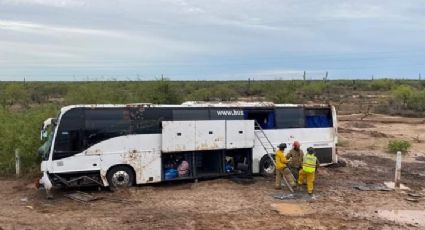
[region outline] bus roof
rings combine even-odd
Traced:
[[[199,108],[208,107],[227,107],[231,108],[248,107],[268,108],[281,107],[300,107],[323,108],[328,108],[332,106],[328,104],[276,104],[272,102],[242,102],[238,101],[234,102],[208,102],[192,101],[188,101],[179,105],[175,104],[160,104],[144,103],[122,104],[82,104],[72,105],[66,106],[61,108],[61,114],[71,109],[76,108],[111,108],[134,107],[148,107],[171,108],[178,108],[201,107]]]

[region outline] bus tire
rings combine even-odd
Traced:
[[[135,176],[134,171],[130,166],[120,165],[119,166],[115,166],[108,170],[106,177],[109,184],[109,186],[111,190],[115,190],[121,188],[127,188],[132,186],[133,185]]]
[[[265,155],[261,158],[260,163],[260,174],[265,177],[269,177],[274,175],[275,171],[275,166],[273,162],[268,155]],[[271,156],[274,158],[274,155]]]

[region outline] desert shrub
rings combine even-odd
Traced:
[[[392,91],[393,97],[400,102],[401,102],[404,107],[408,106],[407,105],[407,103],[412,94],[413,90],[414,89],[409,86],[405,85],[400,85],[400,86],[396,88],[396,89]]]
[[[425,111],[425,90],[413,90],[409,97],[407,101],[407,107],[412,110],[415,111]]]
[[[392,89],[394,85],[394,81],[393,80],[385,79],[381,79],[379,80],[375,80],[370,83],[370,87],[372,90],[383,91],[387,91]]]
[[[57,107],[50,105],[46,105],[35,108],[32,108],[23,113],[21,112],[14,112],[4,109],[0,109],[0,175],[8,175],[14,173],[15,167],[14,155],[15,149],[19,149],[21,154],[22,166],[23,174],[38,171],[40,160],[37,153],[37,149],[40,147],[41,143],[39,135],[40,127],[43,121],[49,117],[54,116],[57,112]]]
[[[309,84],[304,85],[303,90],[302,88],[303,93],[306,97],[310,99],[314,99],[317,96],[319,96],[325,93],[326,85],[323,81],[314,81],[316,82],[312,82]]]
[[[406,153],[411,146],[411,143],[405,140],[391,140],[388,144],[388,151],[391,153],[398,153],[396,152],[401,151],[402,153]]]
[[[400,86],[393,90],[392,92],[394,104],[395,109],[406,110],[412,110],[410,111],[418,112],[425,111],[425,90],[423,90],[417,89],[407,85],[400,85]]]

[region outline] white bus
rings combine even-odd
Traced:
[[[273,155],[274,147],[284,142],[290,147],[295,140],[300,141],[303,150],[309,147],[314,147],[318,158],[322,165],[336,163],[337,124],[335,107],[328,105],[304,105],[236,102],[232,103],[209,103],[187,102],[180,105],[131,104],[127,105],[75,105],[63,107],[57,118],[49,118],[44,123],[41,134],[45,142],[38,152],[42,157],[41,169],[43,176],[39,183],[57,186],[71,186],[96,185],[115,187],[125,187],[137,184],[155,183],[165,181],[211,177],[239,174],[257,174],[270,175],[274,173]]]

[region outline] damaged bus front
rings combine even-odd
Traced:
[[[43,142],[42,146],[38,149],[38,153],[42,160],[41,167],[41,171],[43,175],[39,182],[40,185],[43,185],[47,192],[49,198],[50,196],[50,192],[49,192],[52,186],[52,185],[48,176],[47,171],[47,164],[49,159],[50,151],[52,147],[53,136],[57,121],[55,118],[47,118],[43,123],[40,133],[40,138]]]

